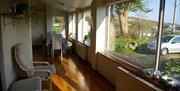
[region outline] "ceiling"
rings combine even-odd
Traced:
[[[69,12],[72,12],[76,10],[77,9],[81,9],[87,7],[91,5],[92,0],[40,0],[41,2],[45,4],[55,8],[58,9]]]

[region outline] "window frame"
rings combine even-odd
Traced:
[[[105,51],[106,52],[97,52],[100,54],[104,55],[104,56],[109,58],[115,60],[115,62],[119,63],[122,67],[126,69],[139,77],[142,77],[140,78],[144,79],[149,82],[159,87],[164,90],[164,89],[167,90],[171,89],[171,87],[169,87],[166,83],[162,83],[162,80],[158,78],[156,78],[150,79],[153,77],[147,76],[148,75],[144,74],[145,70],[145,68],[141,66],[138,66],[137,64],[130,61],[130,62],[123,59],[119,56],[116,55],[115,52],[109,51],[109,44],[108,46],[109,41],[109,37],[107,39],[108,41],[106,43],[106,47],[107,47]],[[111,11],[110,6],[119,3],[117,2],[113,3],[111,3],[107,5],[106,6],[107,10],[106,8],[107,16],[107,21],[106,21],[108,26],[106,30],[107,32],[106,31],[106,36],[109,36],[110,18],[110,13]],[[158,27],[162,27],[164,25],[163,22],[161,26],[161,24],[158,24]],[[160,16],[159,14],[159,18],[162,17],[164,17],[164,15]],[[124,2],[119,2],[122,3],[128,2],[130,1],[126,1]],[[159,13],[161,12],[159,9]],[[158,23],[160,22],[158,19]],[[161,37],[163,34],[161,33]],[[161,3],[162,0],[160,0]],[[162,32],[163,31],[159,31],[161,32]],[[156,40],[158,40],[157,38]],[[154,61],[156,61],[155,59]],[[161,5],[160,6],[161,8]],[[162,41],[161,42],[162,44]]]

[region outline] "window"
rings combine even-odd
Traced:
[[[74,40],[76,36],[76,15],[74,14],[72,15],[70,15],[68,20],[69,22],[69,37],[73,38]]]
[[[82,16],[83,18],[83,13],[78,13],[78,41],[83,43],[83,19]]]
[[[172,43],[180,43],[180,37],[175,38],[173,41],[172,39]]]
[[[88,46],[90,46],[90,39],[91,25],[92,21],[91,23],[91,11],[89,10],[87,11],[82,12],[84,13],[79,13],[78,16],[78,41]]]
[[[124,2],[113,4],[109,6],[107,11],[108,13],[108,34],[107,47],[107,51],[109,51],[115,55],[120,57],[125,60],[133,64],[138,66],[142,66],[144,68],[151,69],[155,70],[155,60],[157,39],[158,27],[159,10],[160,4],[160,0],[151,0],[151,2],[147,0],[142,0],[139,2]],[[163,76],[168,76],[172,77],[178,81],[180,81],[180,51],[176,51],[180,49],[180,45],[173,45],[173,46],[164,42],[168,42],[174,37],[175,33],[176,35],[180,35],[180,33],[176,32],[172,32],[172,30],[167,30],[173,23],[172,19],[173,17],[173,4],[168,4],[175,2],[170,0],[166,0],[166,9],[164,25],[163,32],[163,36],[167,37],[163,37],[161,45],[161,52],[159,69],[163,74]],[[138,4],[143,5],[143,8],[135,4]],[[177,22],[176,26],[179,26],[180,24],[179,22]],[[175,19],[180,20],[180,16]],[[169,36],[169,35],[173,35],[174,36]],[[171,13],[168,12],[171,11]]]
[[[107,50],[114,52],[117,55],[123,58],[128,59],[127,61],[131,62],[136,64],[137,63],[142,66],[148,68],[154,68],[155,64],[154,57],[155,59],[155,54],[150,52],[149,49],[147,49],[148,44],[152,42],[151,46],[156,46],[154,45],[153,45],[156,39],[156,36],[151,34],[155,31],[157,31],[158,19],[158,13],[156,13],[148,12],[147,14],[142,11],[136,11],[132,12],[129,8],[129,12],[125,11],[129,6],[130,2],[125,2],[123,3],[119,3],[109,6],[109,16],[108,14],[109,20],[109,25],[108,23],[109,28],[108,35]],[[155,6],[159,8],[159,1],[156,1],[156,3],[153,3],[154,5]],[[152,4],[150,1],[149,4],[149,8],[151,9],[152,8],[150,5]],[[159,12],[158,8],[157,10],[156,8],[156,12]],[[150,49],[154,49],[151,51],[157,50],[153,48]],[[152,19],[155,15],[156,17]]]
[[[64,17],[56,16],[54,16],[53,19],[53,25],[52,30],[56,32],[58,34],[62,34],[64,38],[65,36],[65,26]]]

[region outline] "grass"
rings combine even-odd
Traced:
[[[155,53],[150,53],[152,52],[148,51],[146,47],[150,40],[146,39],[130,37],[120,37],[116,39],[115,50],[115,52],[117,52],[123,57],[129,59],[129,60],[139,64],[147,68],[155,68]],[[178,54],[173,54],[161,55],[160,60],[160,69],[163,71],[167,70],[167,68],[165,64],[166,62],[171,61],[173,60],[178,61],[180,62],[180,54],[176,53]],[[127,44],[131,42],[136,42],[138,44],[136,49],[135,50],[129,49],[131,48],[126,47]]]

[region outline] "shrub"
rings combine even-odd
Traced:
[[[169,30],[164,30],[163,33],[164,35],[173,34],[173,31]]]
[[[163,33],[163,35],[173,34],[177,34],[180,35],[180,32],[174,32],[171,30],[164,30]],[[156,37],[158,35],[158,31],[156,31],[155,34]]]
[[[135,52],[137,52],[137,49],[140,49],[140,51],[145,51],[143,50],[147,47],[146,46],[149,42],[149,40],[143,38],[133,35],[134,36],[130,36],[126,37],[128,36],[124,37],[126,36],[121,36],[117,38],[116,39],[115,47],[115,51],[120,53],[133,54]]]
[[[169,77],[173,76],[173,74],[180,74],[180,62],[178,61],[167,61],[165,64],[165,65],[168,70],[165,74]]]

